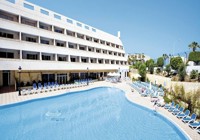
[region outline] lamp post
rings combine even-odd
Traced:
[[[120,79],[121,77],[120,66],[118,69],[120,75]]]
[[[89,85],[89,68],[87,66],[87,85]]]
[[[19,77],[19,87],[18,88],[19,94],[17,95],[21,96],[21,84],[20,86],[21,80],[21,71],[22,69],[20,65],[18,69]]]

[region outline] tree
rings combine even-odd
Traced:
[[[180,81],[184,81],[185,80],[186,72],[186,67],[184,63],[182,63],[179,68],[178,71],[179,79]]]
[[[197,65],[200,61],[200,52],[199,51],[197,52],[190,52],[188,60],[191,61],[195,62]]]
[[[145,81],[146,77],[146,65],[144,64],[142,64],[140,65],[138,70],[141,77],[141,81]]]
[[[183,59],[182,61],[181,57],[174,57],[170,59],[170,65],[172,69],[177,70],[178,70],[181,64],[183,64]]]
[[[188,47],[192,49],[194,53],[198,47],[199,49],[200,47],[200,45],[196,42],[192,42],[191,45],[190,43]]]
[[[154,68],[154,60],[152,59],[146,61],[146,66],[150,72],[150,65],[152,67],[153,66]]]
[[[150,74],[152,74],[154,73],[154,63],[150,63],[149,68],[148,67]]]
[[[164,63],[164,61],[163,57],[159,57],[157,60],[157,66],[159,67],[163,67]]]
[[[169,76],[170,71],[171,73],[171,67],[169,63],[168,65],[166,65],[165,71],[167,72],[167,76]]]
[[[139,68],[142,63],[143,62],[138,61],[134,64],[134,68],[139,69]]]
[[[164,64],[167,64],[165,63],[166,59],[170,58],[169,57],[167,54],[163,54]]]
[[[146,61],[146,67],[149,67],[150,64],[154,64],[154,60],[152,59],[150,59]]]

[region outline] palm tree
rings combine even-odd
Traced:
[[[165,66],[166,62],[166,58],[167,59],[170,57],[166,54],[163,54],[164,64]]]
[[[195,52],[197,48],[200,48],[200,45],[196,42],[191,42],[193,43],[189,44],[189,46],[187,47],[192,48],[193,52]]]

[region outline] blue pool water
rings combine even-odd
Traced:
[[[22,103],[0,107],[0,139],[5,140],[45,140],[43,139],[50,140],[125,140],[146,139],[163,140],[167,139],[174,140],[181,140],[188,139],[180,130],[162,116],[153,111],[129,102],[125,97],[124,92],[116,88],[101,87],[84,91],[62,95],[62,96],[53,97],[44,99],[34,100]]]

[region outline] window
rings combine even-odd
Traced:
[[[70,58],[71,62],[76,62],[76,59],[74,58]]]
[[[15,5],[15,0],[5,0],[11,3],[14,3]]]
[[[34,6],[30,5],[31,4],[24,3],[24,7],[31,10],[34,10]]]
[[[0,58],[14,58],[14,53],[10,52],[0,52]]]
[[[79,47],[79,50],[85,50],[85,47]]]
[[[61,16],[54,14],[54,18],[61,20]]]
[[[82,27],[82,24],[78,23],[77,22],[77,26]]]
[[[92,31],[95,32],[96,32],[96,29],[92,28]]]
[[[100,50],[98,49],[95,51],[98,53],[100,53]]]
[[[69,19],[67,19],[67,22],[71,24],[73,24],[73,20]]]
[[[49,46],[49,41],[47,40],[41,40],[41,44],[48,44]]]
[[[27,54],[27,59],[36,60],[37,60],[37,54]]]
[[[9,33],[0,32],[0,37],[9,38],[13,39],[14,37],[14,35]]]
[[[57,42],[56,45],[57,46],[59,46],[64,47],[64,43]]]
[[[36,42],[36,38],[26,37],[26,41],[32,42]]]
[[[45,15],[49,15],[49,12],[45,10],[41,9],[40,8],[40,13],[44,14]]]
[[[66,57],[58,57],[58,61],[67,61]]]
[[[46,55],[42,55],[42,60],[51,60],[51,56]]]
[[[55,29],[54,31],[58,33],[62,33],[64,32],[60,29]]]
[[[89,30],[89,26],[86,26],[85,24],[85,29]]]
[[[69,48],[74,48],[74,45],[70,44],[69,43]]]
[[[0,18],[6,19],[7,20],[14,21],[14,18],[12,16],[5,14],[0,11]]]
[[[35,27],[37,26],[37,21],[33,21],[33,20],[25,18],[22,17],[21,22],[23,24],[29,25]]]
[[[75,32],[74,32],[67,30],[67,35],[75,37],[73,36],[75,36]]]
[[[83,58],[82,57],[81,62],[86,63],[87,61],[87,59],[86,58]]]
[[[42,29],[48,30],[48,27],[44,25],[40,24],[39,27]]]

